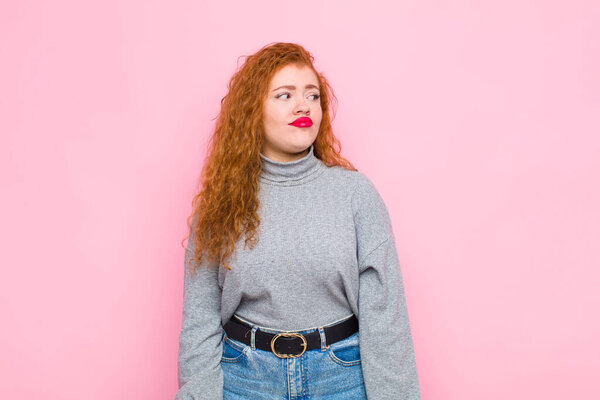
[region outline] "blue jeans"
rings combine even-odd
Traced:
[[[332,344],[325,345],[326,340],[323,328],[340,322],[352,316],[352,315],[324,326],[296,332],[303,334],[319,330],[321,338],[321,348],[306,351],[298,358],[280,358],[271,352],[256,348],[254,339],[256,330],[272,333],[282,332],[258,326],[240,317],[240,319],[252,325],[251,344],[249,345],[231,338],[224,331],[222,336],[223,352],[221,363],[224,380],[224,400],[271,400],[275,399],[300,400],[308,399],[321,400],[367,400],[362,371],[359,344],[359,332]]]

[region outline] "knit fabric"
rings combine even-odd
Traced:
[[[259,179],[259,240],[253,250],[244,246],[244,235],[239,239],[229,264],[232,269],[228,271],[221,265],[202,265],[194,275],[188,268],[188,257],[193,248],[193,236],[189,239],[185,265],[182,322],[179,340],[177,400],[221,400],[223,396],[223,375],[221,367],[223,325],[235,314],[262,327],[289,331],[311,329],[355,314],[359,322],[361,363],[368,398],[374,400],[420,400],[418,379],[403,285],[391,222],[385,203],[371,181],[359,171],[350,171],[338,166],[328,167],[314,155],[312,144],[309,153],[303,158],[289,162],[274,161],[261,154],[262,170]]]

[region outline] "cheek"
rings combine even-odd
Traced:
[[[271,106],[266,107],[263,114],[263,120],[264,120],[271,124],[276,124],[280,122],[285,119],[285,110],[282,109],[282,107],[278,107],[273,105],[269,105]]]
[[[321,103],[318,103],[313,106],[311,111],[316,115],[321,115],[322,113],[322,108],[320,104]]]
[[[313,112],[314,117],[320,121],[322,118],[322,109],[320,107],[316,107]]]

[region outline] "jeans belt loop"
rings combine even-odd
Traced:
[[[321,351],[325,351],[329,346],[327,346],[326,341],[326,339],[324,329],[323,327],[320,327],[318,328],[321,340]]]
[[[258,328],[259,327],[255,325],[252,327],[251,336],[251,344],[252,350],[256,350],[255,339],[255,333]]]

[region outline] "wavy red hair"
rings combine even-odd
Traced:
[[[269,83],[274,74],[286,65],[292,64],[310,67],[317,76],[320,89],[320,102],[323,114],[318,134],[314,143],[314,155],[330,167],[336,165],[356,172],[353,165],[340,155],[341,145],[333,133],[331,121],[335,116],[330,100],[337,100],[326,78],[315,70],[312,55],[300,45],[293,43],[273,43],[265,46],[253,55],[246,56],[245,62],[232,77],[228,85],[228,92],[221,102],[221,109],[208,148],[208,154],[203,166],[200,178],[201,189],[192,200],[193,213],[187,218],[189,233],[188,238],[192,241],[190,258],[196,271],[205,256],[231,270],[225,261],[232,255],[236,243],[242,234],[246,234],[245,244],[253,248],[258,240],[257,228],[261,224],[257,211],[259,203],[257,194],[258,188],[258,179],[262,166],[260,155],[263,143],[263,127],[262,123],[263,103],[266,98]]]

